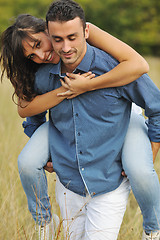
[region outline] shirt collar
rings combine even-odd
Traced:
[[[86,53],[84,57],[78,66],[77,66],[76,70],[79,70],[84,72],[88,72],[90,69],[93,59],[93,49],[87,42],[87,49]]]
[[[93,57],[93,49],[87,42],[87,49],[86,53],[84,57],[80,63],[74,71],[74,72],[78,71],[87,72],[89,71],[92,63]],[[61,77],[63,76],[64,78],[64,75],[61,75],[61,61],[58,62],[60,63],[53,65],[53,66],[50,71],[51,74],[55,74],[60,76]]]
[[[61,75],[61,59],[58,64],[53,64],[53,66],[50,70],[50,73],[56,75]]]

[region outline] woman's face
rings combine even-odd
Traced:
[[[24,53],[25,57],[39,64],[44,63],[52,63],[56,64],[58,63],[60,58],[59,57],[55,52],[52,46],[49,36],[44,32],[38,32],[40,33],[32,34],[31,35],[32,38],[37,40],[35,41],[28,39],[22,40],[22,44],[24,49]]]

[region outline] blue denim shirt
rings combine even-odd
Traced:
[[[85,195],[86,189],[92,195],[99,195],[116,189],[120,184],[122,180],[121,171],[122,171],[121,158],[121,151],[128,126],[130,117],[131,105],[133,102],[145,109],[145,113],[149,120],[148,124],[149,130],[149,136],[152,141],[160,141],[160,92],[151,80],[147,74],[141,77],[132,83],[122,87],[112,88],[107,88],[85,93],[71,100],[65,100],[50,110],[50,129],[49,133],[50,141],[50,149],[53,161],[53,166],[63,185],[67,187],[71,190],[81,195]],[[85,72],[92,71],[97,76],[109,71],[119,63],[106,53],[96,48],[87,45],[87,52],[79,66],[77,67],[76,72]],[[35,85],[38,93],[41,94],[59,87],[60,85],[60,77],[61,62],[57,65],[50,65],[44,66],[37,72]]]

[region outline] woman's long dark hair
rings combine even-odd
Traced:
[[[46,24],[44,20],[35,17],[28,14],[20,14],[17,18],[14,24],[7,28],[3,33],[1,39],[1,52],[0,61],[2,69],[1,82],[6,71],[7,76],[11,82],[14,88],[13,98],[15,94],[19,98],[24,99],[27,101],[31,101],[35,97],[34,86],[35,73],[40,65],[28,59],[24,55],[24,50],[22,44],[22,40],[28,38],[33,41],[37,41],[30,35],[41,32],[45,32],[46,28]]]

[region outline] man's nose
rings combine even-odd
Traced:
[[[63,52],[67,53],[68,52],[71,50],[70,42],[68,41],[64,41],[63,43],[63,47],[62,48]]]

